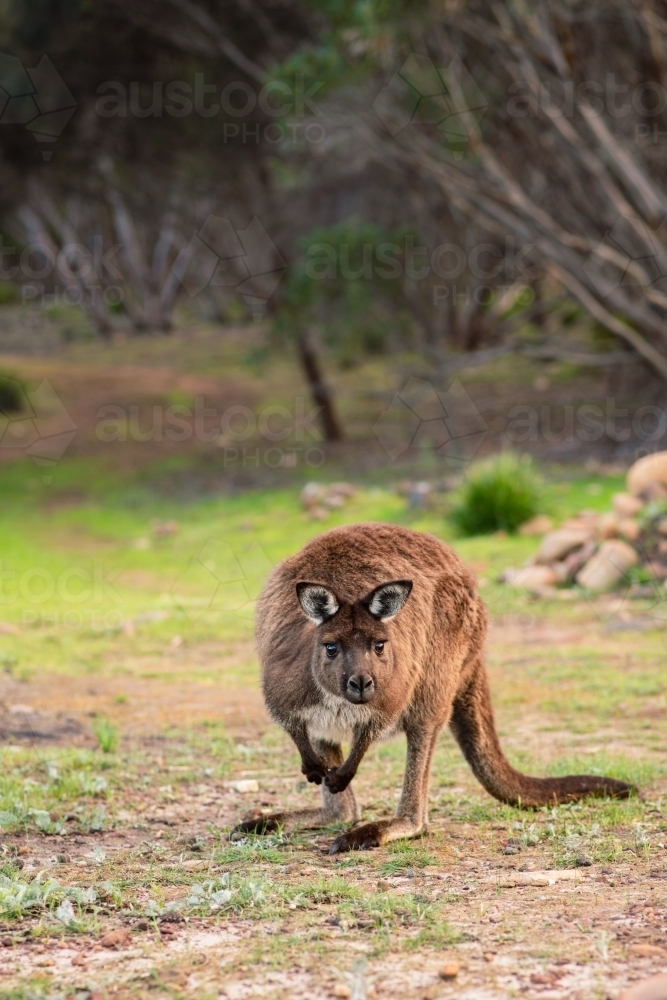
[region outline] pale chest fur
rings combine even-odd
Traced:
[[[341,697],[322,691],[322,699],[319,704],[301,709],[299,715],[306,724],[311,742],[319,740],[334,744],[351,742],[355,728],[370,723],[375,715],[371,705],[356,705]],[[379,734],[377,738],[383,739],[393,734],[398,726],[392,726],[387,731]]]

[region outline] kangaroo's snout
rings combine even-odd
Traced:
[[[360,673],[352,676],[348,679],[345,693],[345,697],[350,701],[354,703],[364,703],[369,701],[375,695],[375,687],[373,679],[369,675]]]

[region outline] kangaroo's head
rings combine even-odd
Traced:
[[[382,688],[390,686],[396,655],[387,623],[400,613],[412,590],[412,582],[407,580],[385,582],[361,599],[353,603],[343,602],[326,585],[304,582],[297,583],[297,595],[304,613],[317,627],[315,654],[312,663],[315,679],[322,689],[342,697],[355,704],[364,704],[382,694]]]

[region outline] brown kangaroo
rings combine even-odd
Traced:
[[[270,575],[258,602],[256,632],[266,703],[273,718],[288,732],[301,754],[302,771],[310,782],[322,785],[322,807],[266,816],[254,813],[236,828],[244,832],[318,827],[341,821],[358,822],[359,813],[350,784],[367,749],[376,741],[404,731],[407,739],[407,762],[402,795],[394,818],[354,826],[336,838],[329,853],[377,847],[395,839],[416,836],[426,831],[429,770],[437,738],[443,726],[448,723],[476,777],[491,795],[506,803],[531,807],[576,800],[589,795],[629,796],[634,787],[611,778],[584,775],[555,778],[528,777],[512,768],[502,752],[495,725],[483,655],[487,616],[472,576],[454,552],[435,537],[390,524],[363,523],[334,529],[312,540],[297,554],[285,560]],[[350,753],[345,760],[340,745],[350,740]]]

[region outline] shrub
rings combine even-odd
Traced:
[[[450,517],[462,535],[469,536],[486,534],[501,530],[513,533],[523,523],[539,512],[542,496],[542,481],[534,469],[530,457],[504,453],[492,458],[473,464],[468,471],[456,503]]]
[[[11,376],[0,372],[0,411],[7,413],[18,412],[22,410],[24,406],[24,395],[22,385],[18,380]]]

